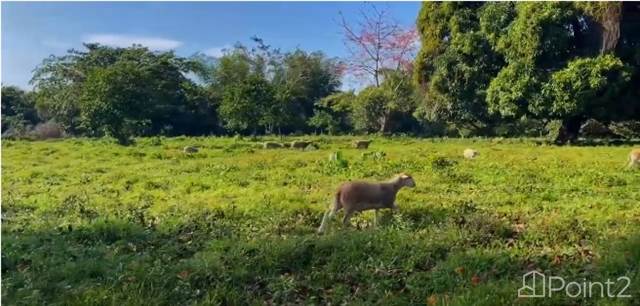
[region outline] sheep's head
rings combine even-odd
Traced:
[[[402,173],[397,176],[397,181],[398,181],[400,186],[407,187],[415,187],[416,185],[414,179],[409,175],[405,173]]]

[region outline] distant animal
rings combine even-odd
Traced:
[[[634,149],[630,152],[629,157],[629,162],[628,167],[631,168],[635,167],[640,166],[640,149]]]
[[[263,144],[263,148],[268,149],[278,148],[282,148],[284,146],[280,143],[274,142],[264,142]]]
[[[397,194],[402,187],[415,187],[415,182],[411,176],[405,173],[401,173],[388,181],[384,182],[376,183],[357,181],[359,182],[348,182],[341,184],[335,195],[334,201],[332,205],[324,215],[320,226],[317,233],[324,233],[328,221],[333,218],[340,209],[344,208],[344,212],[343,225],[348,225],[350,219],[354,213],[374,209],[375,213],[374,221],[377,225],[377,210],[388,208],[397,211],[398,207],[395,202]]]
[[[303,149],[306,151],[312,151],[317,150],[319,149],[318,145],[312,143],[310,144]]]
[[[304,149],[312,143],[309,141],[294,141],[290,143],[290,146],[291,148]]]
[[[198,147],[192,146],[186,146],[183,148],[183,152],[186,154],[188,154],[197,153],[199,151]]]
[[[475,150],[467,148],[467,149],[464,150],[463,154],[465,158],[469,159],[473,159],[479,155],[479,152]]]
[[[371,140],[357,140],[355,141],[354,142],[354,147],[358,149],[367,149],[371,142]]]

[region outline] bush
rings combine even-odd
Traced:
[[[34,138],[39,139],[44,139],[61,138],[65,136],[64,130],[61,125],[52,120],[36,125],[32,132],[30,133]]]
[[[555,142],[559,139],[563,132],[563,125],[561,120],[552,120],[546,124],[545,128],[547,132],[547,140],[552,141],[550,142]]]
[[[544,135],[545,131],[544,124],[541,120],[523,117],[515,121],[497,124],[493,129],[494,136],[507,137],[539,137]]]
[[[27,121],[18,116],[8,116],[5,118],[3,118],[4,124],[3,125],[2,138],[9,139],[14,139],[25,138],[30,127]]]
[[[609,128],[612,132],[612,133],[621,137],[629,139],[636,138],[640,138],[640,121],[623,121],[621,122],[617,122],[609,124]]]
[[[579,132],[583,137],[592,138],[598,138],[610,136],[611,132],[607,126],[600,122],[594,119],[588,119],[585,123],[581,125]]]

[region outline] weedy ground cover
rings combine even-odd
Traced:
[[[137,139],[135,145],[123,147],[106,140],[72,139],[57,141],[2,141],[2,299],[10,305],[57,304],[63,305],[180,304],[337,304],[420,305],[584,304],[615,305],[632,304],[640,298],[640,172],[623,168],[630,146],[570,147],[543,146],[528,140],[375,138],[368,150],[355,150],[350,137],[311,137],[317,150],[261,149],[260,141],[284,141],[278,138],[155,138]],[[399,192],[399,214],[384,213],[376,229],[370,211],[353,218],[351,227],[344,229],[335,221],[326,235],[319,236],[315,232],[339,182],[357,179],[384,180],[399,172],[411,173],[418,187]],[[561,295],[546,299],[523,299],[516,296],[523,274],[534,269],[570,280],[603,280],[626,275],[633,280],[627,292],[635,299],[571,298]],[[463,159],[462,151],[469,147],[481,152],[475,160]],[[199,145],[199,153],[183,154],[183,146]]]

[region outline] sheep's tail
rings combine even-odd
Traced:
[[[340,196],[341,194],[339,190],[335,195],[333,204],[332,205],[325,213],[322,220],[320,227],[318,229],[318,233],[323,233],[325,230],[329,219],[333,218],[335,214],[338,210],[342,208],[342,205],[340,201]]]

